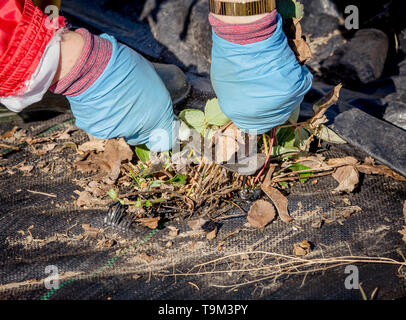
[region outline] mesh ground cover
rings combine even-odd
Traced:
[[[0,299],[7,299],[144,299],[362,299],[359,290],[346,290],[344,284],[345,279],[344,266],[329,270],[296,275],[282,275],[275,281],[255,281],[261,278],[261,272],[221,273],[215,272],[241,268],[247,265],[262,267],[279,261],[251,255],[249,260],[229,259],[198,269],[195,265],[238,252],[264,251],[292,255],[292,245],[307,239],[313,244],[313,251],[305,258],[353,256],[381,256],[402,260],[400,253],[406,254],[406,246],[398,232],[405,223],[402,213],[403,203],[406,199],[406,183],[378,176],[362,176],[359,188],[343,202],[343,196],[331,194],[337,184],[331,176],[317,178],[317,183],[295,184],[289,195],[289,212],[296,220],[288,226],[279,219],[262,230],[245,227],[246,217],[224,219],[216,239],[210,240],[191,231],[185,220],[169,221],[163,229],[153,234],[145,227],[137,226],[130,235],[122,236],[106,229],[104,237],[118,241],[114,247],[104,247],[100,238],[84,237],[83,223],[99,227],[107,209],[84,210],[73,205],[77,196],[73,191],[80,189],[73,181],[80,176],[71,167],[76,156],[72,149],[63,149],[57,156],[52,152],[39,156],[32,154],[28,146],[2,158],[0,166],[10,168],[23,161],[35,165],[44,160],[54,163],[53,174],[43,172],[35,167],[28,177],[17,169],[12,169],[14,175],[4,169],[0,174]],[[405,273],[396,266],[387,264],[356,264],[363,287],[367,295],[379,287],[378,299],[397,299],[406,297]],[[321,214],[333,220],[338,207],[346,207],[349,203],[362,209],[344,220],[325,223],[319,228],[311,227]],[[71,280],[58,290],[51,292],[44,287],[45,269],[50,264],[59,268],[61,283]],[[36,134],[70,118],[68,113],[46,121],[16,124]],[[350,154],[362,159],[365,155],[348,145],[340,148],[334,147],[323,153],[327,157],[337,157]],[[87,135],[77,130],[70,139],[78,144],[85,141]],[[198,271],[208,274],[175,277],[170,274]],[[175,226],[181,230],[177,237],[170,238],[168,226]],[[13,127],[14,123],[0,124],[2,134]],[[26,190],[57,194],[55,198],[31,193]],[[248,282],[254,283],[233,289],[221,287]],[[240,207],[246,211],[251,204],[242,202]],[[241,215],[240,209],[236,208],[229,215]],[[147,263],[144,253],[154,259]],[[66,141],[58,141],[59,148]],[[168,240],[173,244],[167,247]]]

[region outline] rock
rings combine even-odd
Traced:
[[[399,64],[399,75],[397,76],[391,77],[395,88],[394,92],[381,99],[381,103],[386,106],[385,113],[383,117],[385,120],[405,130],[406,130],[406,103],[405,105],[406,97],[406,59]]]
[[[405,53],[406,55],[406,27],[405,29],[401,31],[400,35],[398,36],[399,42],[399,49],[403,51],[403,53]]]
[[[333,55],[326,59],[322,64],[322,71],[326,73],[329,77],[348,83],[358,83],[360,82],[365,84],[373,81],[379,78],[382,74],[388,52],[389,40],[385,33],[377,29],[362,29],[357,32],[352,40],[335,51]]]
[[[174,54],[179,61],[191,72],[208,75],[210,68],[211,44],[212,46],[211,33],[211,28],[208,22],[207,17],[209,10],[207,0],[167,0],[160,3],[159,9],[154,18],[153,11],[145,16],[157,41],[167,47],[170,52]]]
[[[306,63],[313,71],[320,74],[321,65],[323,61],[333,54],[335,50],[343,45],[346,41],[339,30],[343,20],[342,16],[337,9],[335,4],[330,0],[301,0],[305,8],[305,15],[301,21],[304,36],[305,36],[313,54],[313,58],[309,59]]]

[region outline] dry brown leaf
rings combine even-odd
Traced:
[[[260,228],[264,227],[272,221],[275,217],[276,213],[275,214],[275,209],[273,205],[267,201],[263,200],[257,200],[251,207],[248,213],[248,218],[247,216],[248,221],[252,227],[256,228]]]
[[[95,203],[99,202],[97,198],[95,198],[87,191],[80,191],[79,193],[79,197],[76,201],[76,205],[80,206],[81,207],[90,207],[94,205]]]
[[[272,176],[277,166],[277,164],[270,164],[270,166],[262,184],[262,185],[267,186],[271,186],[272,184]]]
[[[358,212],[363,210],[358,206],[347,206],[349,207],[341,208],[339,209],[338,214],[347,219],[353,214],[353,213]]]
[[[406,181],[406,178],[397,173],[388,167],[384,165],[378,165],[372,164],[366,162],[363,164],[358,164],[356,167],[358,171],[365,174],[382,175],[389,178],[392,178],[399,181]]]
[[[311,252],[311,244],[306,240],[305,240],[300,243],[294,244],[293,247],[293,254],[299,256],[304,256]]]
[[[309,156],[309,157],[297,159],[296,163],[299,163],[311,169],[315,169],[317,168],[324,167],[325,165],[324,161],[319,158],[320,157],[313,156]]]
[[[79,160],[74,163],[78,171],[87,172],[99,171],[98,175],[93,178],[96,180],[103,180],[108,184],[113,184],[117,179],[120,173],[121,162],[131,160],[133,156],[133,152],[123,138],[118,139],[111,139],[107,141],[103,152],[96,154],[92,152],[85,155],[83,159]]]
[[[55,145],[57,144],[51,143],[48,144],[42,145],[38,148],[31,147],[33,148],[33,153],[37,155],[43,155],[49,152],[50,151],[55,150],[53,149],[57,146]]]
[[[325,117],[325,113],[329,107],[330,107],[338,102],[339,97],[342,86],[342,84],[338,84],[340,85],[335,86],[330,92],[316,103],[313,107],[314,115],[309,121],[309,123],[312,128],[316,128],[328,121]]]
[[[155,217],[151,218],[140,218],[134,221],[139,223],[142,225],[151,229],[155,229],[157,228],[159,223],[160,217]]]
[[[341,158],[332,158],[327,161],[327,164],[330,166],[339,166],[350,165],[354,165],[358,163],[358,161],[356,158],[349,156]]]
[[[179,229],[176,228],[172,226],[167,227],[170,229],[169,234],[170,237],[174,237],[178,236],[179,232]]]
[[[302,27],[300,21],[295,18],[291,18],[293,19],[288,19],[283,22],[287,25],[284,28],[284,29],[288,38],[289,45],[295,54],[298,61],[301,64],[305,62],[313,56],[310,47],[307,43],[302,34]]]
[[[34,167],[33,165],[28,165],[24,166],[18,167],[18,169],[26,173],[28,173],[32,171]]]
[[[1,137],[2,139],[6,139],[10,138],[14,136],[14,134],[18,128],[18,126],[14,126],[12,129],[4,133]]]
[[[100,231],[100,229],[92,227],[91,226],[90,224],[82,224],[82,227],[85,232],[85,235],[94,238],[96,238],[98,234]]]
[[[104,241],[103,244],[104,247],[113,247],[117,242],[113,239],[108,239]]]
[[[297,39],[289,39],[289,44],[293,50],[299,63],[303,63],[313,57],[309,44],[303,38],[299,38]]]
[[[202,218],[198,218],[198,219],[188,221],[188,224],[190,228],[194,231],[199,231],[203,225],[208,221]]]
[[[274,204],[281,219],[286,223],[288,223],[294,220],[289,214],[288,211],[288,200],[280,191],[273,187],[269,185],[264,184],[260,187],[265,193],[272,201]]]
[[[333,173],[333,177],[339,184],[333,191],[333,193],[340,193],[342,192],[347,193],[351,193],[355,188],[359,182],[359,175],[357,170],[354,166],[350,165],[348,166],[344,166],[339,168]]]
[[[217,225],[213,230],[208,233],[207,232],[206,238],[209,240],[214,240],[212,239],[216,238],[218,229],[217,230]]]
[[[79,150],[83,152],[93,151],[100,152],[104,151],[107,140],[95,139],[84,143],[78,147],[78,151]]]
[[[139,258],[147,263],[151,263],[154,259],[153,257],[145,253],[141,253],[139,256]]]

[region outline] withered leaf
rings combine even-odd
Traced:
[[[310,126],[314,128],[316,128],[320,125],[328,121],[325,118],[325,113],[330,107],[338,102],[339,97],[342,86],[342,84],[338,84],[340,85],[335,86],[330,92],[316,103],[313,107],[314,114],[313,116],[309,121]]]
[[[288,200],[280,191],[273,187],[269,185],[264,184],[260,187],[265,193],[272,201],[274,204],[281,219],[286,223],[288,223],[294,220],[289,214],[288,211]]]
[[[34,167],[33,165],[28,165],[24,166],[18,167],[18,169],[26,173],[28,173],[32,171]]]
[[[176,228],[172,226],[168,226],[168,227],[170,231],[169,230],[169,235],[170,237],[174,237],[178,236],[179,232],[179,229]]]
[[[91,226],[90,224],[82,224],[82,227],[85,232],[85,235],[95,238],[96,238],[98,234],[100,231],[100,229],[92,227]]]
[[[151,263],[154,259],[153,257],[145,253],[141,253],[139,256],[139,258],[147,263]]]
[[[203,225],[207,222],[206,220],[202,218],[198,218],[198,219],[188,221],[188,224],[191,229],[195,231],[196,231],[200,230]]]
[[[337,168],[337,170],[333,173],[333,177],[339,184],[333,191],[333,193],[340,193],[342,192],[347,193],[351,193],[355,188],[359,182],[359,175],[357,170],[354,166],[350,165],[349,166],[345,166]]]
[[[136,220],[135,221],[146,227],[150,228],[151,229],[155,229],[157,228],[159,223],[160,217],[154,217],[152,218],[140,218]]]
[[[294,254],[298,256],[304,256],[311,252],[311,244],[306,240],[305,240],[300,243],[298,243],[293,245],[293,254]]]
[[[257,228],[261,228],[265,226],[272,221],[275,217],[275,210],[274,206],[270,203],[264,200],[257,200],[251,207],[248,213],[248,218],[247,216],[248,221],[252,227]]]
[[[209,240],[214,240],[212,239],[216,238],[218,229],[217,230],[217,225],[213,230],[208,233],[207,232],[206,238]]]
[[[303,63],[313,57],[309,44],[302,38],[298,38],[296,39],[289,39],[289,44],[293,50],[299,63]]]
[[[358,212],[363,210],[358,206],[347,206],[349,207],[341,208],[339,209],[338,214],[347,219],[355,212]]]
[[[12,129],[4,133],[1,137],[3,139],[7,139],[13,137],[14,134],[18,128],[18,126],[14,126]]]
[[[332,158],[327,161],[327,164],[330,166],[339,166],[350,165],[354,165],[358,163],[358,161],[356,158],[349,156],[341,158]]]
[[[83,160],[76,161],[75,165],[77,169],[84,172],[88,172],[99,171],[99,174],[93,179],[98,180],[105,179],[106,184],[113,184],[117,179],[120,173],[120,168],[121,162],[127,160],[131,160],[133,156],[133,152],[123,138],[118,139],[111,139],[107,141],[103,152],[96,154],[92,152]]]
[[[92,140],[87,142],[86,142],[79,146],[78,149],[79,150],[83,152],[92,151],[100,152],[104,151],[107,140],[95,139]]]
[[[79,197],[76,201],[76,204],[81,207],[84,206],[89,207],[91,206],[93,202],[93,198],[91,194],[87,191],[82,191],[79,193]]]
[[[389,178],[392,178],[399,181],[406,181],[406,178],[397,173],[388,167],[384,165],[367,164],[367,162],[363,163],[365,164],[358,164],[356,167],[358,171],[365,174],[382,175]]]

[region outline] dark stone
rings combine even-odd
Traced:
[[[364,151],[377,160],[393,169],[402,175],[406,177],[406,158],[402,147],[406,138],[406,131],[396,127],[391,124],[369,115],[358,109],[353,108],[338,115],[334,120],[334,122],[330,127],[348,142],[352,145]]]
[[[188,71],[203,74],[209,74],[212,39],[211,38],[211,28],[207,18],[209,10],[207,0],[173,0],[169,1],[163,1],[154,18],[152,12],[146,16],[155,37],[158,41],[165,46],[184,64]]]
[[[301,21],[303,32],[312,51],[313,57],[312,59],[308,60],[306,64],[316,73],[320,74],[321,65],[323,61],[333,54],[335,50],[343,45],[346,41],[340,31],[342,16],[337,9],[334,3],[330,0],[302,0],[301,2],[304,4],[305,14]]]
[[[399,49],[402,50],[405,55],[406,55],[406,29],[405,29],[401,31],[399,37],[398,35],[399,43]]]
[[[385,109],[384,119],[389,122],[397,126],[406,130],[406,59],[399,64],[399,68],[400,74],[391,78],[394,84],[395,88],[394,92],[381,99],[382,104],[386,105],[386,111]]]
[[[388,38],[384,32],[376,29],[363,29],[358,31],[352,40],[340,48],[335,51],[333,55],[324,61],[322,65],[322,71],[331,77],[349,84],[360,83],[368,83],[377,79],[382,75],[388,51]]]

